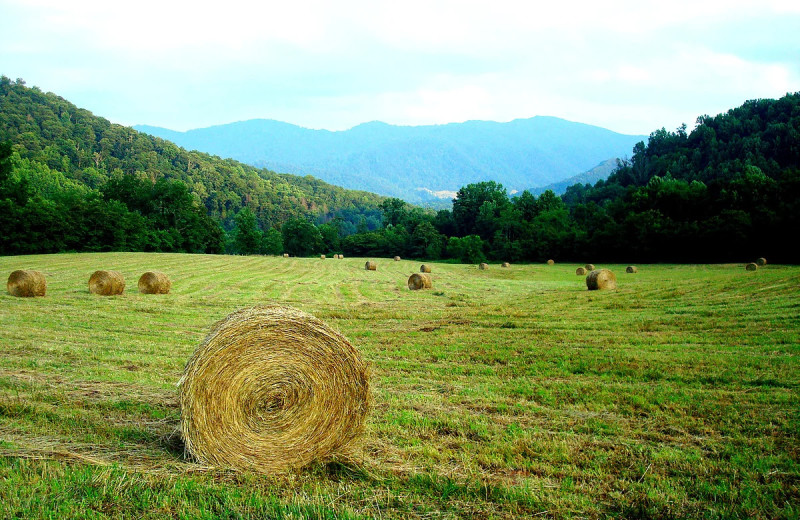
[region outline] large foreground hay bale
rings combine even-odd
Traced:
[[[586,263],[585,268],[588,272],[594,271],[595,269],[595,265],[593,264],[587,264]]]
[[[156,271],[145,272],[138,280],[138,289],[140,293],[147,294],[168,294],[171,289],[171,280],[166,274]]]
[[[508,262],[503,262],[501,265],[501,267],[505,268],[509,268],[510,267],[510,263]]]
[[[123,293],[125,286],[125,282],[124,278],[119,272],[115,271],[98,270],[93,273],[90,278],[88,284],[90,293],[101,295],[119,295]]]
[[[576,275],[582,276],[586,275],[587,272],[585,268],[583,267],[578,267],[576,270]]]
[[[365,264],[365,270],[374,271],[376,270],[377,266],[376,262],[374,261],[367,261]]]
[[[399,256],[394,256],[394,261],[400,261],[401,259],[401,257]]]
[[[408,288],[411,290],[430,289],[432,286],[432,279],[430,275],[426,273],[414,273],[409,277],[408,282]]]
[[[767,261],[766,258],[762,257],[761,257],[756,260],[756,264],[760,267],[763,267],[767,265]]]
[[[45,296],[47,286],[46,279],[43,273],[33,270],[15,270],[9,276],[7,283],[7,292],[13,296],[20,297],[28,297]]]
[[[555,263],[556,262],[552,259],[550,259],[547,261],[547,265],[554,265]]]
[[[590,290],[605,290],[616,289],[616,277],[613,272],[607,269],[599,269],[591,271],[587,276],[586,279],[587,288]]]
[[[423,273],[431,273],[432,268],[431,267],[431,266],[424,264],[422,264],[420,268],[420,272]]]
[[[216,324],[188,361],[180,381],[181,429],[186,448],[199,461],[211,465],[268,473],[303,467],[314,461],[323,461],[342,451],[362,434],[370,404],[368,367],[347,339],[310,314],[288,307],[273,305],[238,310]]]
[[[749,271],[755,271],[758,269],[758,265],[755,263],[751,263],[753,262],[746,264],[746,270]]]
[[[480,263],[479,265],[479,269],[482,270],[488,270],[489,267],[488,264],[484,263]]]
[[[626,273],[630,274],[634,274],[638,272],[638,268],[635,266],[628,266],[626,269]]]

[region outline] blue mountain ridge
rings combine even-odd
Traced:
[[[401,198],[409,202],[423,204],[442,199],[448,202],[454,192],[469,183],[491,180],[501,183],[511,192],[552,185],[588,171],[604,161],[630,155],[634,144],[647,137],[621,134],[599,127],[547,116],[537,116],[508,122],[477,121],[423,126],[398,126],[376,121],[361,124],[344,131],[314,130],[275,120],[255,119],[181,132],[144,125],[134,126],[137,130],[172,141],[183,147],[234,159],[279,172],[314,176],[332,184]]]

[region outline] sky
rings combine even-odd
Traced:
[[[580,1],[565,2],[461,0],[216,1],[0,0],[0,74],[58,95],[113,122],[125,125],[146,124],[180,131],[257,118],[274,119],[313,129],[343,130],[373,120],[400,125],[422,125],[481,120],[504,121],[546,115],[604,127],[620,133],[646,135],[662,127],[673,130],[685,122],[691,130],[698,115],[717,115],[750,99],[775,98],[800,90],[800,0]]]

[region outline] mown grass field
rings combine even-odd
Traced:
[[[380,259],[375,273],[363,270],[364,259],[312,259],[123,253],[0,257],[1,276],[21,267],[42,270],[48,277],[48,296],[29,300],[0,294],[0,518],[609,518],[800,518],[800,267],[769,266],[750,273],[742,265],[646,265],[633,276],[614,264],[619,290],[589,293],[574,264],[524,265],[480,271],[469,265],[433,264],[433,290],[409,292],[405,282],[421,263]],[[318,464],[302,472],[268,477],[207,468],[183,459],[176,385],[188,357],[215,322],[238,308],[268,302],[291,305],[316,315],[345,334],[371,364],[374,407],[355,463]],[[122,297],[89,295],[86,281],[95,269],[116,269],[124,274],[128,285]],[[174,283],[171,295],[146,297],[135,290],[139,275],[154,268],[169,273]]]

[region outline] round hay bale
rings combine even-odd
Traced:
[[[377,269],[377,265],[375,261],[369,261],[365,262],[365,270],[374,271]]]
[[[638,272],[638,270],[636,266],[628,266],[626,269],[626,273],[630,274],[634,274]]]
[[[231,314],[215,325],[188,361],[180,382],[181,429],[186,448],[197,460],[205,464],[268,474],[306,466],[315,461],[322,462],[341,452],[362,434],[370,405],[369,370],[359,353],[346,338],[313,316],[294,308],[272,305],[242,309]]]
[[[552,259],[550,259],[547,261],[547,265],[554,265],[555,263],[556,262]]]
[[[112,295],[119,295],[123,293],[125,286],[125,281],[123,276],[118,272],[114,271],[98,270],[93,273],[90,278],[88,284],[90,293],[107,296]]]
[[[401,259],[401,257],[399,256],[395,256],[394,259],[394,261],[400,261]]]
[[[344,257],[344,255],[343,254],[339,254],[338,257],[339,259],[343,259]]]
[[[284,253],[283,256],[284,258],[288,258],[289,256],[289,254],[288,253]]]
[[[430,289],[432,286],[432,279],[430,275],[426,273],[414,273],[409,277],[408,282],[408,288],[411,290]]]
[[[578,267],[576,270],[576,275],[582,276],[586,275],[587,272],[585,268],[583,267]]]
[[[590,272],[595,270],[595,265],[593,264],[586,264],[585,267],[586,271]]]
[[[745,267],[747,271],[755,271],[758,269],[758,265],[755,263],[752,262],[747,264],[746,265]]]
[[[479,265],[479,269],[482,270],[488,270],[489,267],[488,264],[484,263],[480,263]]]
[[[614,273],[607,269],[599,269],[591,271],[587,276],[586,279],[587,288],[590,290],[607,290],[616,289],[616,277]]]
[[[45,296],[47,286],[46,279],[43,273],[33,270],[15,270],[9,276],[7,283],[7,292],[13,296],[20,297],[28,297]]]
[[[422,264],[420,268],[420,272],[423,273],[431,273],[431,266],[424,264]]]
[[[326,255],[322,254],[321,256],[320,254],[320,259],[326,259]]]
[[[510,267],[510,263],[508,262],[503,262],[501,265],[501,267],[505,268],[509,268]]]
[[[138,289],[140,293],[147,294],[168,294],[171,289],[171,280],[166,274],[156,271],[150,271],[143,274],[138,281]]]
[[[767,261],[766,258],[762,257],[761,257],[756,260],[756,264],[760,267],[763,267],[767,265]]]

